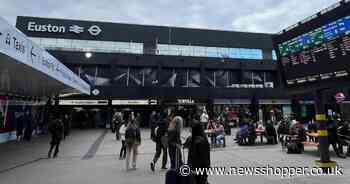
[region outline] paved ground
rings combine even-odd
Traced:
[[[154,143],[149,138],[149,131],[143,130],[142,134],[143,138],[137,168],[137,170],[128,172],[124,169],[125,165],[124,161],[118,160],[117,154],[120,148],[120,142],[115,141],[114,137],[111,133],[104,130],[85,130],[83,131],[74,131],[70,137],[63,143],[59,157],[55,159],[46,159],[48,144],[48,137],[42,137],[36,138],[30,143],[26,142],[20,143],[13,142],[0,144],[0,183],[9,184],[64,184],[69,183],[86,184],[121,183],[119,184],[156,183],[164,183],[164,177],[165,171],[158,170],[153,174],[149,168],[149,163],[153,156],[155,147]],[[279,145],[273,146],[265,146],[241,147],[234,144],[231,138],[227,137],[228,139],[227,148],[222,148],[214,149],[211,154],[212,162],[212,166],[267,166],[265,165],[284,167],[291,166],[312,167],[314,159],[318,159],[317,153],[314,148],[307,148],[306,153],[299,155],[289,155],[282,151]],[[304,176],[300,176],[286,179],[282,179],[278,176],[211,176],[209,180],[212,184],[241,183],[272,184],[326,184],[333,183],[342,184],[349,183],[350,179],[350,158],[346,159],[340,159],[334,158],[344,169],[344,176],[320,176],[316,177]]]

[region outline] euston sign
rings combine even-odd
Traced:
[[[71,25],[67,28],[68,27],[63,25],[43,24],[38,24],[34,21],[29,21],[27,25],[27,30],[29,31],[36,32],[40,32],[59,33],[63,33],[72,32],[78,34],[85,32],[85,27],[80,26],[76,25]],[[100,27],[96,25],[93,25],[88,28],[87,27],[87,31],[90,35],[95,36],[99,35],[102,31]]]

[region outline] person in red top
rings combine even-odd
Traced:
[[[214,131],[214,133],[217,126],[217,124],[215,120],[211,119],[210,121],[209,119],[209,122],[207,126],[207,130]],[[209,134],[211,139],[211,144],[214,145],[216,144],[216,137],[215,133],[213,134]]]
[[[234,121],[236,118],[236,114],[233,108],[231,108],[228,112],[228,117],[229,125],[232,126],[234,122]]]

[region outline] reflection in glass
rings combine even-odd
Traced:
[[[174,69],[167,68],[169,69],[164,68],[163,70],[162,68],[160,79],[160,85],[164,87],[173,87],[175,86],[175,82],[177,75],[174,71]]]
[[[122,68],[116,68],[114,72],[113,70],[113,83],[117,86],[127,86],[128,70],[128,68],[124,67],[120,67]]]
[[[174,74],[175,76],[174,83],[174,87],[185,87],[189,86],[187,84],[187,69],[176,69],[175,68],[173,76]]]
[[[240,83],[239,79],[240,73],[240,71],[229,71],[229,86],[236,84],[239,84]]]
[[[143,72],[142,68],[130,68],[129,79],[129,86],[143,86]]]
[[[215,72],[215,87],[227,87],[228,83],[228,71],[222,70],[218,70],[216,71]]]
[[[94,86],[96,82],[95,83],[96,79],[96,77],[95,79],[97,72],[96,67],[80,67],[79,74],[80,74],[80,78],[81,78],[85,81],[90,85]]]
[[[253,79],[252,77],[253,81],[253,84],[264,84],[264,72],[253,72]]]
[[[100,65],[97,69],[97,74],[95,82],[96,87],[97,86],[103,86],[110,85],[110,69],[106,67],[100,67]]]
[[[252,84],[253,83],[252,80],[252,72],[250,71],[244,71],[243,73],[242,80],[242,84]]]
[[[206,70],[204,75],[203,78],[203,84],[204,82],[203,86],[206,87],[215,87],[215,75],[214,77],[215,73],[214,70]]]
[[[198,70],[191,69],[189,70],[188,85],[190,87],[200,87],[200,71]]]
[[[145,68],[143,69],[144,75],[144,86],[156,86],[158,84],[157,75],[157,68]]]

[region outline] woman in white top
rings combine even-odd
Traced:
[[[120,156],[119,159],[122,160],[126,158],[126,152],[125,137],[125,133],[127,126],[126,122],[125,124],[124,122],[121,127],[119,129],[119,134],[121,139],[122,145],[120,152]]]

